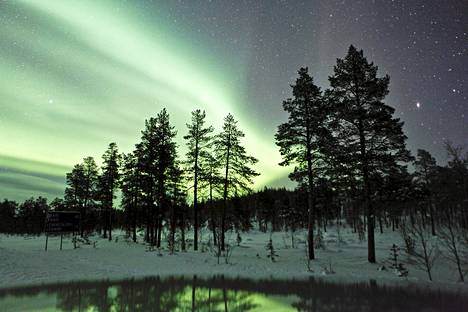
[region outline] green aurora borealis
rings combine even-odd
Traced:
[[[243,91],[242,77],[245,70],[241,65],[243,56],[240,52],[239,59],[230,61],[212,51],[207,41],[201,43],[201,37],[166,26],[164,18],[158,19],[158,12],[165,11],[163,7],[148,14],[134,2],[88,1],[37,0],[29,1],[0,2],[0,11],[3,17],[0,27],[0,72],[3,80],[0,86],[0,197],[19,200],[40,195],[50,198],[63,195],[65,175],[72,165],[81,161],[86,156],[94,156],[98,161],[109,142],[116,141],[121,151],[129,152],[138,141],[146,118],[153,116],[164,107],[168,109],[172,122],[178,131],[179,153],[184,154],[184,144],[182,137],[186,131],[185,123],[189,121],[191,111],[197,108],[206,110],[209,122],[219,131],[224,116],[230,111],[239,121],[240,128],[246,133],[245,142],[248,152],[259,159],[257,170],[262,173],[256,180],[256,187],[272,184],[286,175],[287,169],[279,167],[280,156],[273,139],[276,125],[263,125],[262,117],[245,110],[245,104],[239,96]]]

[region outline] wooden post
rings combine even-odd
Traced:
[[[48,234],[46,231],[46,240],[45,247],[45,251],[47,251],[48,243]]]
[[[60,238],[60,250],[62,250],[62,245],[63,237],[63,233],[61,233]]]

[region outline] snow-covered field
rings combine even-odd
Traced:
[[[408,277],[399,277],[389,267],[388,260],[392,243],[403,246],[399,233],[388,232],[383,234],[376,233],[376,241],[378,264],[367,263],[367,241],[359,241],[357,235],[346,229],[341,230],[345,242],[339,243],[335,229],[331,228],[323,235],[327,247],[316,251],[317,260],[311,262],[312,273],[307,271],[304,240],[305,232],[295,233],[297,245],[292,249],[290,233],[279,232],[273,233],[273,242],[278,257],[274,263],[267,257],[266,245],[271,234],[254,231],[243,233],[241,245],[234,247],[228,265],[221,256],[219,265],[216,255],[206,246],[204,252],[191,250],[170,255],[167,250],[147,252],[147,246],[127,241],[124,237],[124,233],[116,232],[112,242],[95,236],[90,239],[97,242],[95,247],[91,245],[84,245],[74,250],[70,238],[64,238],[63,251],[59,251],[60,237],[49,238],[48,252],[44,251],[45,237],[19,236],[0,235],[0,288],[76,280],[119,279],[150,276],[170,276],[189,275],[208,276],[222,274],[233,277],[292,279],[307,278],[311,276],[320,277],[331,281],[350,282],[375,280],[379,283],[464,290],[468,290],[468,285],[457,282],[458,277],[455,269],[446,258],[440,256],[433,269],[434,282],[429,282],[425,272],[408,263],[403,251],[400,252],[400,257],[409,271]],[[236,234],[227,235],[230,239],[231,244],[235,245]],[[330,268],[330,263],[334,274],[327,274],[324,267]],[[202,236],[204,240],[208,239],[209,234],[205,231]],[[379,270],[383,265],[387,266],[387,270]]]

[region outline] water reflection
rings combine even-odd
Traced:
[[[233,279],[226,279],[221,276],[209,279],[193,278],[151,278],[140,280],[128,280],[116,282],[104,281],[61,284],[27,288],[0,290],[0,311],[98,311],[102,312],[121,311],[268,311],[431,311],[468,311],[468,296],[461,294],[390,287],[377,287],[375,283],[343,284],[327,283],[320,280],[292,281]]]

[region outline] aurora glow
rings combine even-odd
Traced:
[[[41,195],[49,197],[63,196],[65,172],[88,155],[99,159],[109,142],[116,141],[123,152],[129,152],[139,140],[144,121],[166,106],[178,131],[180,155],[184,154],[183,136],[192,110],[198,108],[206,110],[208,121],[219,131],[224,115],[232,112],[246,136],[245,141],[248,152],[259,159],[255,187],[292,185],[287,178],[288,169],[277,165],[281,158],[273,140],[277,126],[287,119],[280,103],[291,95],[291,86],[300,67],[307,66],[315,81],[322,89],[329,87],[327,79],[337,59],[344,56],[350,44],[364,50],[365,56],[379,66],[379,74],[391,76],[390,92],[385,101],[396,109],[396,116],[404,121],[409,147],[414,153],[418,147],[430,151],[442,165],[447,159],[443,141],[452,140],[455,144],[468,145],[467,45],[468,1],[386,0],[259,0],[255,1],[213,0],[0,0],[0,198],[20,199]]]
[[[64,1],[60,0],[26,1],[0,3],[3,16],[0,32],[0,50],[3,60],[0,64],[0,71],[7,80],[0,85],[1,113],[0,198],[21,199],[32,195],[59,196],[63,194],[65,172],[74,164],[89,154],[98,160],[109,141],[116,141],[122,151],[129,152],[138,140],[145,120],[164,107],[168,109],[173,123],[179,131],[179,145],[183,154],[183,138],[191,111],[197,108],[206,110],[209,121],[219,130],[224,116],[229,112],[233,113],[246,135],[245,143],[248,151],[260,160],[257,168],[262,174],[256,181],[257,188],[285,175],[285,169],[277,166],[280,157],[272,139],[272,132],[261,131],[258,118],[238,109],[236,95],[241,89],[227,74],[230,70],[221,61],[221,56],[211,55],[209,49],[202,49],[179,37],[176,30],[167,28],[155,11],[148,17],[140,7],[129,2],[99,1]]]

